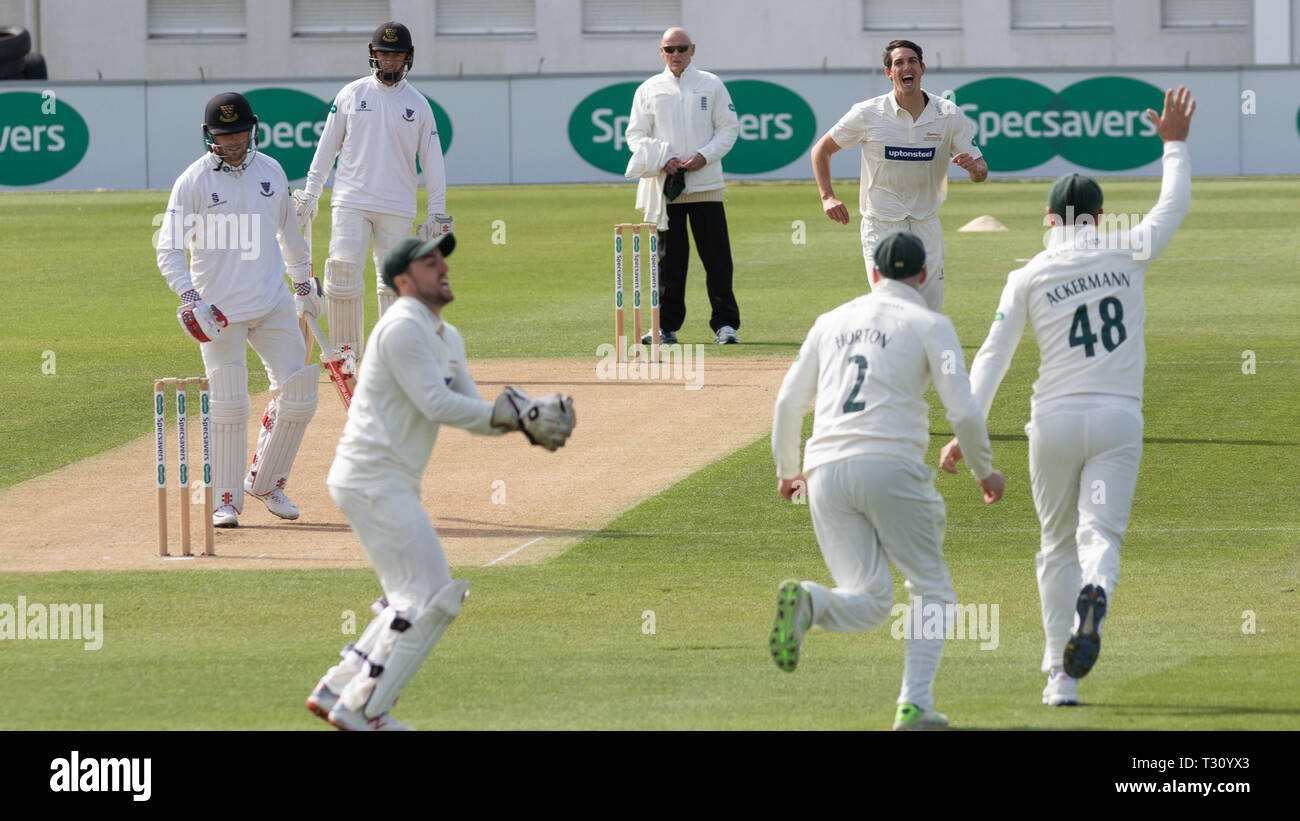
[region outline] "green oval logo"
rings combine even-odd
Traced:
[[[1056,146],[1045,138],[1053,128],[1059,129],[1059,124],[1053,124],[1045,115],[1055,95],[1051,90],[1035,82],[1016,78],[986,78],[961,87],[956,91],[955,101],[966,116],[975,123],[974,143],[981,151],[991,171],[1018,171],[1045,163],[1058,153]]]
[[[574,149],[585,161],[602,170],[622,176],[630,158],[624,137],[635,92],[640,83],[633,81],[608,86],[590,94],[577,105],[569,118],[568,129],[569,140]]]
[[[1061,91],[1050,106],[1050,110],[1059,112],[1062,124],[1061,133],[1055,140],[1058,152],[1064,159],[1086,168],[1108,171],[1131,169],[1145,165],[1161,157],[1163,146],[1154,126],[1144,113],[1149,107],[1159,111],[1163,108],[1164,92],[1147,83],[1124,77],[1098,77],[1075,84]]]
[[[1017,78],[987,78],[957,89],[956,102],[975,125],[975,144],[980,147],[992,171],[1017,171],[1043,164],[1056,155],[1085,168],[1107,171],[1125,170],[1141,167],[1161,157],[1162,145],[1153,126],[1143,113],[1148,108],[1161,109],[1164,92],[1147,83],[1127,77],[1098,77],[1076,83],[1055,94],[1037,83]]]
[[[289,181],[306,177],[331,104],[311,95],[297,90],[280,88],[268,88],[244,93],[259,120],[258,135],[258,149],[280,162]]]
[[[84,158],[89,146],[89,130],[85,121],[74,108],[49,91],[42,94],[31,92],[14,92],[0,93],[0,184],[12,186],[34,185],[51,181],[69,172]]]
[[[781,85],[757,80],[739,80],[726,83],[739,119],[739,136],[733,148],[722,160],[725,171],[740,174],[754,174],[777,170],[797,160],[808,148],[815,138],[816,122],[812,109],[799,95]]]
[[[423,95],[430,105],[433,113],[440,141],[442,154],[446,154],[452,142],[453,136],[452,122],[446,111],[440,105],[427,95]]]

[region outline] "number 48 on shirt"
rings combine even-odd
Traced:
[[[1106,351],[1111,352],[1124,342],[1127,334],[1123,322],[1123,306],[1119,299],[1111,296],[1101,299],[1098,308],[1098,314],[1101,321],[1100,340]],[[1093,333],[1086,302],[1077,308],[1070,329],[1068,339],[1070,347],[1084,346],[1085,357],[1092,357],[1096,354],[1095,347],[1099,339],[1098,334]]]

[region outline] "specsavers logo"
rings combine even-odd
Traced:
[[[84,158],[89,146],[89,132],[86,122],[72,106],[57,97],[53,90],[41,93],[25,92],[0,93],[0,185],[17,186],[35,185],[57,179],[72,170]]]
[[[815,135],[815,117],[810,106],[799,96],[783,86],[756,80],[726,81],[739,122],[738,140],[721,162],[729,173],[754,174],[779,169],[798,159],[810,146]],[[622,175],[631,156],[624,136],[638,82],[625,82],[599,89],[580,101],[569,118],[568,135],[574,150],[588,163],[607,172]]]
[[[1163,145],[1144,113],[1148,107],[1159,111],[1163,104],[1163,91],[1150,84],[1127,77],[1101,77],[1085,80],[1055,92],[1037,83],[1019,78],[988,78],[958,88],[954,100],[975,126],[975,141],[992,171],[1018,171],[1041,165],[1057,155],[1084,168],[1106,171],[1135,169],[1160,158]]]
[[[278,88],[267,88],[243,93],[259,120],[258,133],[258,149],[280,162],[289,181],[306,177],[329,110],[329,104],[310,94],[292,89]]]

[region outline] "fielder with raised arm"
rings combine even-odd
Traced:
[[[779,668],[794,671],[804,633],[814,625],[834,632],[872,631],[887,620],[895,597],[888,563],[893,563],[906,577],[905,587],[927,608],[940,607],[950,623],[956,598],[942,550],[946,519],[944,501],[934,487],[934,472],[924,462],[929,439],[928,407],[923,396],[932,379],[960,441],[970,448],[972,469],[990,505],[1002,496],[1006,479],[992,467],[992,453],[982,414],[972,397],[956,332],[948,318],[927,308],[919,290],[927,277],[925,247],[916,235],[896,230],[876,244],[872,291],[818,317],[781,386],[773,418],[772,445],[781,496],[792,499],[805,475],[815,534],[836,587],[832,589],[810,581],[787,580],[778,591],[778,612],[768,644]],[[903,679],[894,726],[896,730],[945,728],[948,718],[934,710],[932,686],[942,652],[944,637],[907,636]],[[804,412],[816,395],[813,432],[805,450],[802,475],[799,466],[799,444]]]
[[[324,293],[331,341],[337,349],[348,345],[357,357],[363,355],[365,254],[373,241],[379,316],[398,298],[379,273],[385,255],[398,241],[411,235],[411,225],[417,214],[417,158],[426,183],[428,220],[419,227],[421,238],[452,231],[453,221],[446,213],[446,181],[442,149],[429,100],[404,78],[412,66],[414,50],[409,29],[400,23],[386,22],[376,29],[369,44],[371,74],[345,86],[333,101],[303,189],[293,193],[302,226],[313,222],[319,210],[319,197],[337,157],[338,162],[332,197],[332,223],[329,252],[324,271]]]
[[[385,596],[371,607],[377,615],[358,640],[342,650],[343,660],[323,676],[306,701],[311,711],[343,730],[410,730],[388,714],[399,695],[459,611],[469,589],[467,580],[453,580],[439,538],[420,500],[420,483],[442,424],[489,436],[521,429],[531,442],[553,451],[565,444],[575,424],[572,398],[553,393],[534,401],[510,386],[494,402],[483,401],[467,369],[465,345],[457,330],[441,318],[442,309],[453,300],[445,259],[455,248],[454,234],[440,234],[425,242],[413,237],[400,240],[384,259],[380,275],[400,297],[373,328],[346,424],[328,479],[329,493],[346,516],[375,567]]]
[[[1097,233],[1103,202],[1101,187],[1090,178],[1071,173],[1055,181],[1048,194],[1048,211],[1052,225],[1047,249],[1008,276],[993,324],[971,367],[973,391],[986,416],[1029,319],[1036,336],[1041,358],[1027,426],[1032,494],[1041,525],[1040,549],[1035,558],[1046,642],[1041,668],[1049,674],[1042,701],[1053,706],[1078,704],[1077,679],[1090,672],[1100,651],[1100,627],[1119,577],[1119,551],[1129,520],[1142,452],[1145,303],[1143,289],[1147,267],[1166,247],[1190,209],[1190,162],[1186,142],[1195,103],[1184,86],[1166,92],[1162,115],[1146,110],[1164,144],[1162,185],[1159,199],[1146,218],[1129,232]],[[943,448],[940,466],[953,473],[964,449],[955,439]]]
[[[214,527],[237,527],[245,491],[262,500],[270,512],[283,519],[298,519],[299,511],[283,492],[305,430],[316,409],[319,365],[304,366],[306,352],[296,317],[318,317],[323,310],[319,284],[309,274],[309,249],[300,232],[284,172],[278,162],[256,150],[257,119],[245,97],[229,92],[214,96],[206,106],[203,130],[208,150],[176,179],[158,237],[156,261],[168,284],[184,303],[179,311],[182,326],[197,340],[211,389],[213,483],[218,505],[213,514]],[[244,476],[247,453],[247,421],[250,411],[245,344],[253,346],[265,366],[273,395],[264,415],[251,470]],[[286,262],[294,291],[285,287]]]
[[[955,103],[922,90],[921,81],[926,69],[921,47],[910,40],[893,40],[885,46],[883,57],[885,74],[893,86],[892,92],[856,104],[815,145],[810,156],[824,211],[830,219],[846,226],[851,221],[846,206],[835,197],[831,179],[830,157],[840,150],[861,144],[861,175],[859,199],[861,245],[868,274],[874,262],[874,244],[891,231],[904,230],[917,234],[926,246],[928,276],[920,291],[931,311],[942,309],[945,273],[943,235],[937,212],[946,197],[949,163],[965,169],[973,183],[985,181],[989,171],[980,151],[972,142],[973,127]]]

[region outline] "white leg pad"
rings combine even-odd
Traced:
[[[325,263],[323,286],[329,330],[330,340],[337,348],[347,344],[359,359],[362,354],[364,341],[364,289],[362,266],[331,257]]]
[[[393,616],[381,633],[365,664],[364,675],[354,676],[340,695],[340,701],[348,710],[361,711],[366,719],[381,716],[391,710],[401,692],[417,671],[446,629],[459,614],[462,604],[468,593],[469,580],[454,579],[436,594],[428,608],[414,617],[388,609]]]
[[[284,487],[307,425],[314,414],[318,399],[319,364],[314,364],[296,372],[284,382],[277,396],[273,397],[263,418],[262,432],[259,436],[259,447],[252,464],[252,494],[262,497],[277,487]]]
[[[210,390],[210,411],[213,481],[216,506],[231,504],[241,513],[243,505],[243,480],[247,455],[247,422],[250,411],[250,403],[247,391],[247,367],[241,364],[218,367],[209,374]]]
[[[381,278],[379,285],[377,294],[378,302],[379,316],[382,316],[387,309],[400,297],[394,290],[384,285]]]
[[[362,671],[367,658],[384,628],[392,619],[392,613],[384,614],[388,606],[386,598],[382,598],[371,604],[371,610],[375,613],[375,617],[363,632],[356,642],[348,644],[340,653],[342,661],[331,668],[322,678],[319,683],[335,694],[341,692],[349,681]]]

